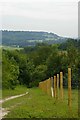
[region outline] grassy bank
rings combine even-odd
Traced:
[[[26,93],[28,89],[27,88],[27,87],[22,86],[18,86],[13,90],[9,89],[11,90],[5,89],[2,91],[2,97],[3,99],[11,96],[22,94]]]
[[[59,100],[55,101],[55,100],[56,99],[52,98],[45,93],[43,92],[38,88],[31,88],[33,89],[28,89],[26,90],[30,93],[29,94],[22,97],[7,101],[4,104],[3,102],[3,107],[6,108],[10,111],[8,115],[4,117],[13,118],[77,118],[78,116],[78,92],[77,90],[73,90],[72,93],[72,106],[71,113],[68,109],[68,103],[67,90],[64,90],[64,101],[62,102]],[[9,94],[8,90],[6,94],[6,91],[3,91],[3,95],[4,97],[8,95],[9,97],[8,92]],[[23,89],[24,93],[26,91],[25,88]],[[17,89],[18,93],[19,93],[19,92]],[[17,95],[17,92],[15,92],[16,93]],[[13,93],[14,95],[14,92]]]

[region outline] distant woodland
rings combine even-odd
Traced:
[[[45,42],[43,43],[53,44],[65,42],[67,39],[68,38],[61,37],[53,33],[43,32],[38,32],[34,31],[36,32],[30,31],[11,31],[3,30],[5,31],[0,31],[2,34],[2,43],[3,45],[12,46],[24,47],[29,46],[34,46],[38,43],[42,43]]]

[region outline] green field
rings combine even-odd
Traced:
[[[28,90],[25,86],[18,86],[13,90],[9,89],[11,90],[6,89],[5,88],[2,92],[2,98],[5,99],[5,98],[17,95],[26,93]]]
[[[1,45],[2,49],[9,50],[19,50],[24,49],[19,47],[13,46],[2,46]]]
[[[20,97],[12,100],[6,101],[3,105],[2,104],[3,108],[7,108],[10,111],[7,116],[4,117],[9,118],[78,118],[78,90],[72,90],[72,107],[71,111],[69,111],[68,106],[68,104],[67,89],[64,90],[64,99],[62,103],[60,100],[56,100],[53,98],[49,96],[41,90],[38,88],[34,88],[28,89],[25,87],[17,87],[16,90],[12,91],[13,90],[8,91],[10,90],[3,90],[3,98],[8,97],[6,96],[10,97],[9,96],[18,94],[23,93],[28,91],[30,93],[24,96],[25,97]]]

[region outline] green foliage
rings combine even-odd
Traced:
[[[25,86],[21,85],[17,85],[14,90],[12,89],[8,90],[10,89],[3,89],[2,92],[2,99],[3,99],[13,96],[26,93],[28,90],[29,89]]]
[[[37,46],[34,52],[32,52],[29,54],[29,58],[33,61],[34,65],[37,66],[41,64],[46,64],[46,61],[48,57],[52,51],[51,46],[45,45],[47,46],[43,45],[45,46]],[[46,53],[47,53],[47,54],[46,55]]]
[[[14,87],[18,84],[16,83],[25,85],[28,87],[33,87],[38,86],[39,82],[44,80],[55,75],[61,71],[63,72],[64,76],[64,87],[67,87],[67,77],[68,67],[71,67],[72,71],[72,87],[74,87],[74,88],[78,86],[78,82],[80,74],[80,50],[77,44],[80,42],[80,41],[75,41],[71,39],[70,38],[70,42],[69,39],[65,44],[67,45],[65,49],[65,52],[57,43],[56,45],[38,44],[37,46],[33,47],[27,47],[21,50],[15,50],[11,51],[7,50],[3,50],[3,88],[10,88],[14,89]]]
[[[33,72],[32,71],[31,77],[32,77],[28,87],[34,87],[38,86],[40,81],[44,80],[46,77],[47,66],[45,65],[40,65],[36,67],[35,68]]]
[[[61,58],[59,54],[57,49],[54,49],[54,50],[50,55],[47,60],[48,71],[47,72],[48,76],[52,76],[58,73],[59,73],[59,72],[61,68],[61,63],[60,65],[61,59]]]
[[[79,57],[77,56],[79,56],[79,52],[75,45],[74,46],[74,41],[73,43],[72,41],[68,43],[67,52],[68,62],[68,66],[72,68],[72,86],[75,87],[75,86],[78,87],[78,78],[79,80],[78,75],[78,69],[77,65],[79,61]]]
[[[2,70],[3,78],[2,82],[3,88],[10,88],[14,89],[15,87],[18,83],[19,67],[14,59],[15,58],[9,59],[8,56],[7,52],[3,52],[3,63]]]

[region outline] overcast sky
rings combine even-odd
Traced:
[[[0,0],[0,29],[15,30],[19,30],[42,31],[46,31],[55,33],[61,36],[74,37],[78,37],[78,0]],[[2,18],[2,22],[1,20]]]

